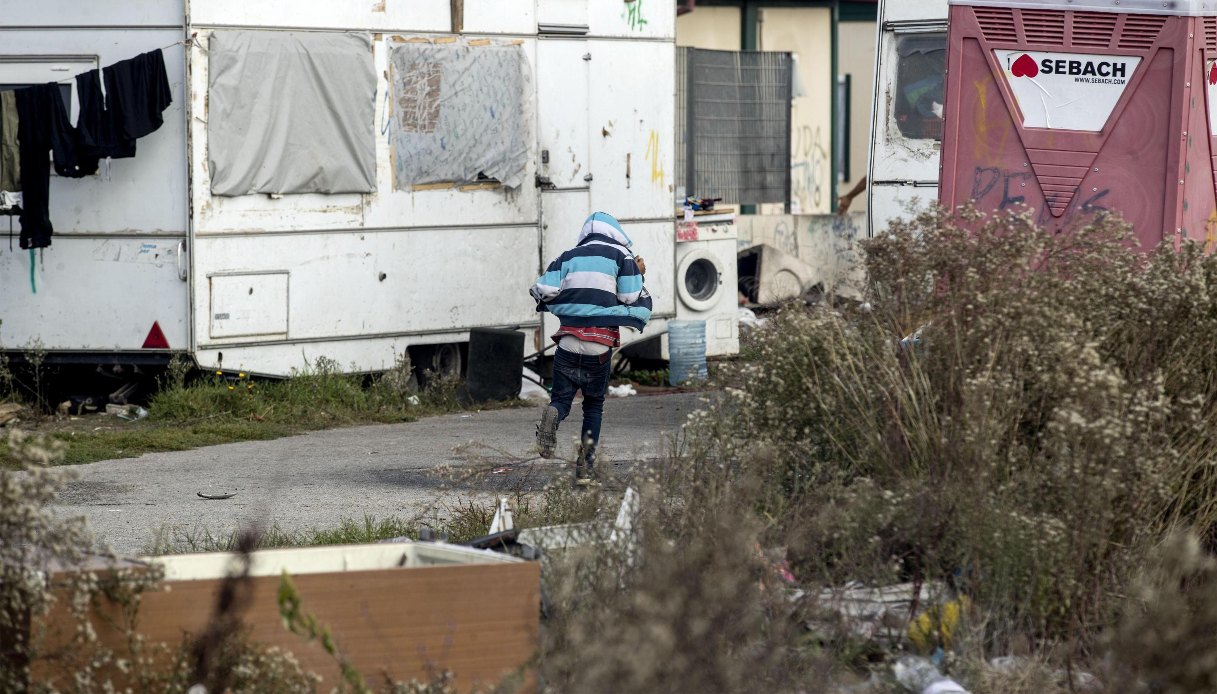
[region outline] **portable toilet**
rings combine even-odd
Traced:
[[[1054,230],[1077,226],[1104,210],[1117,211],[1132,224],[1143,249],[1148,250],[1167,240],[1204,239],[1208,251],[1217,246],[1214,176],[1217,156],[1217,0],[950,0],[940,191],[940,202],[953,207],[973,199],[982,211],[1006,210],[1024,204],[1034,210],[1039,225]]]

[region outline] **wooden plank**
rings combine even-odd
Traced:
[[[539,646],[540,565],[536,561],[505,564],[451,565],[298,575],[292,578],[302,603],[302,612],[313,614],[332,631],[337,646],[370,683],[381,680],[383,672],[400,681],[427,681],[433,672],[449,670],[456,674],[455,684],[460,692],[491,685],[524,668]],[[205,628],[212,615],[222,579],[165,582],[169,590],[145,595],[140,609],[138,631],[149,643],[178,647],[184,632],[197,634]],[[280,576],[250,578],[252,599],[241,620],[251,628],[250,640],[293,653],[304,669],[324,677],[320,690],[326,691],[340,683],[337,662],[317,644],[309,644],[283,627],[277,602]],[[123,654],[126,643],[120,630],[112,626],[116,611],[111,607],[93,620],[101,644]],[[63,610],[56,610],[46,619],[50,645],[70,643],[70,630],[52,628],[71,624]],[[33,666],[36,682],[52,682],[63,676],[50,661]],[[527,675],[525,691],[535,691],[535,677]]]

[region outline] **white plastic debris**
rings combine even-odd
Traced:
[[[759,318],[752,309],[744,307],[739,307],[738,312],[738,321],[741,327],[748,329],[756,329],[763,328],[767,322],[767,319]]]
[[[120,419],[131,421],[141,420],[147,417],[149,413],[145,408],[137,406],[129,406],[126,412],[120,413],[116,416]]]
[[[609,386],[608,393],[610,397],[627,397],[637,395],[637,392],[632,384],[627,383],[619,386]]]
[[[929,659],[918,657],[902,657],[893,665],[893,673],[898,683],[902,685],[908,691],[917,694],[969,694],[968,690],[958,683],[942,674]]]
[[[641,531],[636,526],[642,498],[631,486],[626,491],[616,517],[611,526],[603,527],[591,522],[530,528],[521,531],[517,540],[519,543],[540,548],[546,552],[593,544],[605,545],[628,553],[631,563],[635,559],[639,545],[637,534]]]
[[[407,403],[412,406],[416,406],[420,405],[420,398],[416,395],[411,395],[406,398]]]
[[[498,507],[490,525],[487,534],[491,535],[513,529],[514,525],[511,511],[506,497],[500,497]]]
[[[523,368],[519,398],[525,400],[531,400],[545,403],[549,402],[549,394],[543,386],[539,385],[541,380],[540,376],[535,372],[527,368]]]

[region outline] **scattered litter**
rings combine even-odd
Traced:
[[[471,418],[474,416],[471,414],[466,414],[464,415],[460,415],[459,419],[460,418],[463,419],[467,418]]]
[[[1007,677],[1016,678],[1027,678],[1035,671],[1043,666],[1029,658],[1017,656],[1001,656],[990,659],[988,665],[990,669]],[[1054,680],[1061,688],[1079,692],[1092,692],[1096,693],[1106,691],[1101,681],[1091,673],[1083,671],[1073,671],[1070,684],[1070,673],[1063,669],[1055,669],[1052,673]]]
[[[910,623],[908,629],[908,638],[920,652],[930,652],[936,647],[948,649],[952,646],[952,635],[959,625],[961,618],[968,610],[971,604],[965,595],[939,606],[933,606],[917,615]]]
[[[487,534],[492,535],[514,529],[512,514],[506,497],[500,497],[497,509],[488,530]]]
[[[237,494],[235,493],[205,494],[201,492],[197,492],[197,496],[203,499],[210,500],[224,500],[232,498]]]
[[[510,473],[511,469],[507,467],[500,468],[493,469],[491,474],[505,474]]]
[[[85,395],[71,395],[68,400],[61,403],[58,407],[59,414],[72,415],[80,415],[104,411],[106,406],[109,402],[109,394],[95,394]]]
[[[633,554],[636,549],[635,526],[640,506],[640,496],[632,487],[627,489],[617,515],[612,525],[607,528],[597,528],[595,523],[583,523],[538,527],[522,530],[519,535],[519,543],[539,548],[544,552],[566,549],[582,545],[602,543],[606,540]]]
[[[934,605],[947,594],[946,587],[935,583],[921,584],[919,593],[916,584],[909,583],[873,588],[853,581],[842,586],[823,590],[815,598],[819,613],[808,625],[814,632],[831,633],[842,626],[856,637],[889,645],[899,644],[905,636],[907,627],[914,618],[913,609],[915,604],[922,607]]]
[[[931,325],[927,323],[915,329],[915,331],[899,340],[898,347],[902,350],[916,349],[922,347],[922,332]]]
[[[541,378],[536,372],[525,367],[522,371],[520,399],[548,403],[549,399],[549,393],[541,384]]]
[[[898,683],[914,694],[970,694],[964,687],[941,673],[935,665],[926,658],[916,657],[902,657],[893,666],[893,673]]]
[[[417,406],[421,404],[420,398],[416,395],[411,395],[406,398],[407,403],[412,406]]]
[[[608,390],[609,397],[627,397],[637,395],[637,392],[632,384],[627,383],[619,386],[610,386]]]
[[[16,419],[23,409],[22,405],[14,403],[7,403],[0,405],[0,425],[4,425]]]
[[[132,407],[128,405],[126,413],[117,414],[118,418],[128,421],[142,420],[148,416],[149,412],[145,408],[137,406]]]
[[[753,310],[746,307],[739,307],[738,312],[738,321],[741,327],[753,330],[762,328],[767,324],[768,319],[758,317]]]

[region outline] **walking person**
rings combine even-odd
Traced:
[[[585,220],[575,246],[555,259],[529,291],[538,303],[537,311],[548,311],[557,317],[562,325],[552,337],[557,344],[554,361],[551,402],[543,411],[537,430],[537,442],[541,457],[550,458],[554,454],[558,425],[569,415],[576,390],[583,393],[583,419],[576,465],[576,485],[588,485],[595,475],[596,453],[610,374],[612,351],[620,346],[620,328],[625,327],[642,331],[650,317],[653,303],[644,285],[645,262],[631,251],[632,242],[614,217],[597,211]]]

